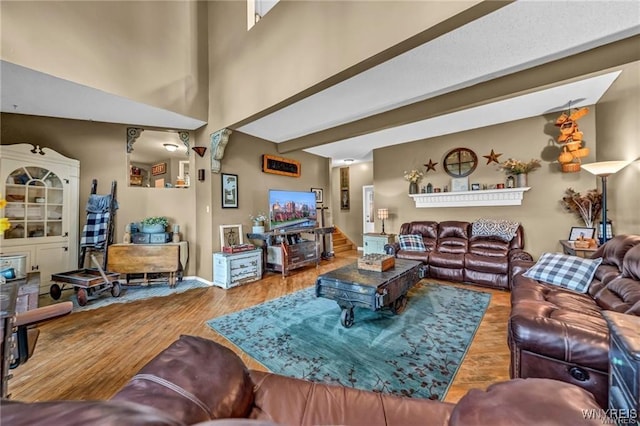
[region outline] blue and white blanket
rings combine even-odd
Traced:
[[[107,226],[110,215],[109,211],[104,213],[87,213],[87,222],[83,229],[81,240],[81,247],[86,247],[103,248],[105,244],[107,235]]]

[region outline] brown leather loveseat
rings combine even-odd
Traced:
[[[109,401],[60,401],[25,403],[3,400],[0,412],[0,424],[16,426],[63,425],[69,426],[80,425],[146,426],[151,425],[284,425],[396,425],[400,426],[459,425],[530,425],[602,424],[600,420],[586,420],[584,412],[592,412],[594,418],[603,412],[589,393],[578,387],[553,380],[541,379],[519,379],[492,385],[486,391],[472,390],[455,405],[434,400],[406,398],[359,390],[349,387],[319,384],[269,373],[248,370],[239,357],[228,348],[207,339],[191,336],[182,337],[163,351],[147,365]]]
[[[509,235],[501,232],[500,225],[506,221],[479,220],[475,222],[455,221],[444,221],[439,223],[434,221],[416,221],[402,224],[398,235],[399,239],[406,235],[419,235],[423,242],[424,250],[404,250],[398,242],[385,246],[386,252],[399,258],[423,261],[425,265],[426,276],[456,282],[466,282],[506,290],[511,289],[511,266],[514,260],[532,260],[531,255],[524,250],[524,232],[521,225],[510,223],[512,231]]]
[[[591,256],[592,260],[602,259],[584,293],[574,291],[526,277],[523,273],[533,266],[535,262],[516,262],[513,269],[514,275],[511,296],[511,310],[508,328],[508,342],[511,352],[511,378],[550,378],[577,385],[591,392],[602,406],[607,404],[609,385],[609,330],[602,311],[609,310],[630,315],[640,315],[640,235],[619,235],[603,245]]]

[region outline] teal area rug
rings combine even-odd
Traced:
[[[73,302],[73,312],[78,312],[96,309],[117,303],[125,303],[157,297],[169,296],[185,292],[192,289],[199,288],[210,287],[210,285],[199,280],[189,279],[185,279],[177,283],[176,288],[170,288],[168,284],[160,282],[147,285],[122,285],[121,293],[119,297],[112,297],[110,290],[104,292],[97,295],[90,296],[86,306],[79,306],[74,290],[64,290],[60,300],[55,302],[70,300]],[[67,283],[65,289],[72,288]],[[52,299],[47,294],[47,298]]]
[[[313,287],[228,315],[207,321],[208,325],[274,373],[324,383],[341,385],[390,394],[443,400],[474,336],[490,300],[490,294],[451,286],[432,284],[418,284],[411,290],[406,310],[399,315],[393,315],[389,310],[375,311],[356,307],[354,325],[347,329],[340,324],[340,309],[335,301],[316,297]]]

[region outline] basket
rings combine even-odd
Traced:
[[[575,131],[571,136],[572,140],[575,141],[582,141],[583,137],[583,132],[579,131]]]
[[[365,270],[379,272],[383,272],[394,267],[395,265],[395,260],[394,256],[381,254],[367,254],[357,260],[357,268],[361,270]]]
[[[562,164],[562,172],[569,173],[575,172],[579,172],[580,170],[580,164],[578,163],[568,163],[566,164]]]
[[[569,151],[575,151],[581,148],[582,143],[578,141],[575,141],[571,140],[571,141],[566,143],[566,146]]]
[[[566,151],[565,151],[561,153],[558,158],[559,163],[563,164],[570,163],[573,161],[574,155]]]
[[[588,156],[590,152],[589,148],[581,148],[572,152],[572,155],[577,158],[583,158]]]
[[[578,240],[574,241],[574,247],[577,248],[583,248],[581,249],[589,248],[590,246],[590,241],[588,240]]]

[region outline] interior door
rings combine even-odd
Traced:
[[[364,185],[363,188],[363,233],[365,234],[374,232],[375,226],[374,199],[374,185]]]

